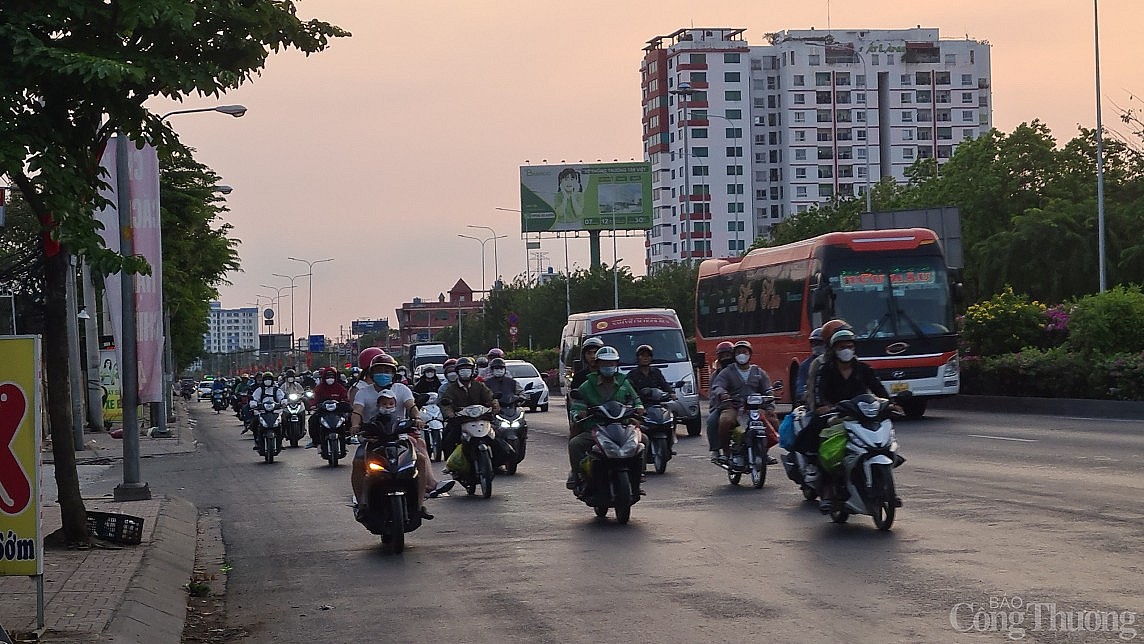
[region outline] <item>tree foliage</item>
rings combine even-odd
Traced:
[[[65,285],[69,277],[68,254],[83,254],[98,273],[148,270],[143,259],[119,257],[102,247],[92,209],[105,204],[97,192],[104,182],[98,162],[114,131],[162,145],[172,142],[173,134],[144,104],[153,97],[215,96],[240,86],[260,71],[271,53],[292,47],[308,54],[323,50],[332,38],[349,35],[335,26],[316,20],[300,21],[290,0],[205,0],[193,3],[164,0],[118,0],[110,3],[81,0],[5,0],[0,10],[0,59],[5,63],[0,79],[0,169],[19,189],[41,227],[52,239],[41,238],[45,274],[45,362],[48,387],[52,394],[48,406],[63,527],[69,541],[87,540],[85,517],[69,434],[71,423],[69,366],[67,357]]]

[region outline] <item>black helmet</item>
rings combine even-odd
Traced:
[[[466,357],[462,357],[457,360],[455,364],[455,369],[468,368],[472,369],[474,367],[474,363],[471,358]]]
[[[294,369],[293,368],[289,368],[284,372],[285,377],[295,377],[296,373]]]
[[[487,356],[479,356],[476,361],[476,365],[481,368],[487,367],[489,362]]]
[[[506,364],[504,358],[497,357],[492,359],[489,363],[489,368],[506,368]]]

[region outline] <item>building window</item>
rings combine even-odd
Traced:
[[[690,132],[691,139],[704,139],[708,138],[708,132],[707,128],[692,128]]]
[[[972,110],[963,110],[961,113],[961,120],[965,122],[973,122],[975,114]]]
[[[963,139],[973,139],[975,134],[975,130],[971,129],[963,129]]]
[[[794,123],[805,123],[805,112],[797,111],[794,114]]]
[[[901,119],[903,123],[912,123],[914,119],[913,118],[914,115],[912,111],[907,110],[902,112]]]
[[[702,53],[690,53],[689,56],[689,63],[694,64],[706,64],[706,54]]]
[[[961,86],[973,86],[973,79],[972,74],[961,74]]]
[[[693,147],[691,150],[691,156],[696,157],[707,157],[709,154],[707,147]]]
[[[725,93],[725,100],[729,102],[740,101],[742,92],[737,90],[726,90]]]
[[[818,184],[818,191],[819,197],[832,197],[834,194],[834,188],[832,184]]]
[[[807,198],[807,186],[795,186],[795,192],[796,198]]]
[[[709,176],[709,166],[691,166],[691,172],[692,176]]]
[[[808,66],[819,66],[821,63],[821,59],[820,55],[816,54],[809,54],[808,57]]]
[[[736,83],[740,82],[741,77],[740,72],[734,71],[728,71],[724,73],[724,82],[731,83]]]
[[[821,105],[830,105],[832,98],[832,93],[829,91],[817,91],[816,94],[816,104]]]
[[[727,176],[739,176],[743,175],[743,165],[730,165],[726,167],[726,172]]]
[[[829,178],[833,178],[833,170],[832,166],[827,165],[818,166],[818,178],[822,179]]]
[[[689,75],[689,79],[691,83],[707,83],[707,76],[706,72],[698,71],[691,71]]]
[[[733,120],[737,120],[742,118],[742,109],[728,109],[724,111],[727,119]]]
[[[807,171],[805,167],[796,167],[795,170],[795,179],[806,179],[807,175]],[[803,156],[805,157],[805,153]]]
[[[911,75],[907,74],[902,74],[900,77],[900,84],[903,86],[908,86],[912,85],[912,79]]]
[[[805,79],[803,75],[793,75],[793,86],[800,87],[805,86]]]
[[[866,92],[855,92],[854,94],[856,102],[864,105],[866,102]]]
[[[744,188],[743,184],[727,184],[727,195],[739,195],[744,194]]]
[[[724,63],[732,64],[736,64],[740,63],[740,53],[724,53]]]
[[[922,72],[915,72],[915,84],[921,86],[928,86],[931,81],[931,72],[927,71]]]
[[[870,54],[870,62],[871,66],[878,66],[880,63],[880,58],[879,54]]]
[[[742,138],[743,133],[742,128],[732,127],[734,128],[726,128],[725,132],[726,138],[731,139],[737,139]]]
[[[732,221],[727,221],[727,232],[740,232],[744,231],[744,226],[745,222],[741,221]]]
[[[817,110],[816,114],[816,118],[818,123],[828,123],[832,121],[832,117],[833,115],[832,110]]]
[[[815,82],[816,86],[821,87],[827,87],[831,86],[831,72],[816,72],[815,77]]]
[[[805,94],[798,93],[793,95],[793,103],[796,105],[805,105]]]
[[[778,90],[777,77],[773,76],[768,76],[766,80],[766,89],[771,90]]]
[[[909,104],[913,102],[913,92],[902,92],[900,96],[902,104]]]
[[[902,130],[902,141],[914,141],[914,134],[913,130],[909,129],[904,129],[906,130]]]
[[[970,104],[974,103],[974,98],[972,92],[961,92],[961,104]]]
[[[737,158],[743,156],[743,148],[739,146],[726,147],[726,156],[729,158]]]
[[[951,54],[945,54],[945,64],[950,65],[954,65],[957,63],[957,59],[956,54],[949,53]]]
[[[918,103],[928,103],[932,102],[932,92],[928,90],[918,90],[916,94],[916,99]]]
[[[794,151],[795,153],[795,161],[801,161],[806,160],[807,156],[807,150],[804,148],[799,148]],[[805,139],[805,132],[799,132],[795,134],[801,134]]]

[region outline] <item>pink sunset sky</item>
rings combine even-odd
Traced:
[[[336,260],[315,266],[313,331],[334,337],[355,318],[394,318],[394,309],[414,297],[435,298],[462,276],[475,289],[481,288],[481,244],[456,235],[488,236],[466,225],[489,226],[505,238],[498,241],[499,271],[507,281],[524,272],[525,253],[517,214],[495,208],[519,208],[519,166],[526,163],[642,159],[639,67],[646,40],[688,26],[745,28],[749,44],[765,44],[763,34],[786,29],[939,28],[942,38],[975,38],[992,44],[993,124],[1004,133],[1033,118],[1045,122],[1062,143],[1095,123],[1093,3],[1083,0],[809,0],[802,2],[639,0],[524,1],[426,0],[310,0],[299,3],[299,15],[329,21],[354,33],[309,59],[293,52],[273,56],[261,77],[220,99],[190,97],[182,104],[154,100],[155,111],[241,102],[250,110],[241,120],[217,114],[180,115],[171,119],[184,141],[235,190],[227,198],[243,267],[220,292],[224,308],[253,305],[261,284],[289,285],[272,273],[296,275],[307,271],[287,257]],[[1104,126],[1127,135],[1118,107],[1144,107],[1136,95],[1144,92],[1140,61],[1144,59],[1144,1],[1104,0],[1099,4]],[[620,240],[618,254],[637,276],[644,273],[642,237]],[[306,334],[306,278],[300,278],[294,316],[297,333]],[[544,241],[549,264],[562,271],[565,260],[562,242]],[[572,268],[588,265],[587,240],[571,242]],[[492,243],[486,251],[488,283],[494,278]],[[290,304],[284,293],[280,315],[289,330]],[[612,260],[611,243],[604,239],[603,261]]]

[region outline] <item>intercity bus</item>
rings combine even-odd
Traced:
[[[740,258],[708,259],[700,264],[696,296],[696,349],[714,359],[716,345],[722,341],[750,340],[755,360],[774,379],[787,379],[785,390],[793,403],[798,364],[809,355],[808,333],[832,318],[843,318],[855,329],[858,358],[872,366],[891,394],[910,389],[913,395],[905,409],[910,416],[922,416],[929,399],[955,395],[959,390],[958,340],[954,320],[953,299],[961,287],[951,279],[937,235],[928,228],[837,232],[778,247],[757,249]]]

